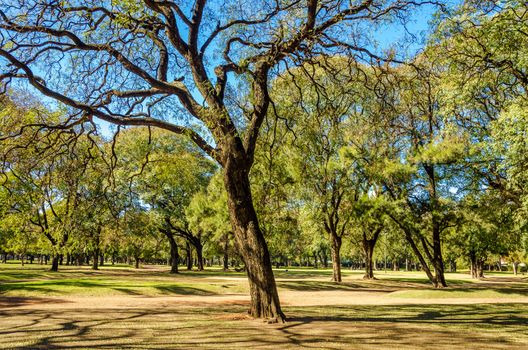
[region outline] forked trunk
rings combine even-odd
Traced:
[[[267,319],[271,322],[283,322],[285,318],[280,306],[280,302],[274,277],[268,248],[263,234],[259,226],[257,216],[253,205],[248,174],[249,167],[241,164],[241,160],[233,157],[226,160],[224,167],[224,182],[228,197],[228,206],[230,219],[233,229],[237,247],[245,263],[250,289],[251,304],[249,314],[254,317]]]
[[[374,269],[373,254],[374,248],[381,232],[383,227],[378,227],[373,233],[370,240],[368,239],[366,231],[363,231],[362,244],[364,252],[365,260],[365,272],[364,279],[374,279],[374,275],[373,271]]]

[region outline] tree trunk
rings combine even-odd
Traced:
[[[178,267],[179,259],[179,255],[178,248],[174,235],[171,231],[167,229],[162,229],[164,230],[160,230],[167,238],[169,242],[170,246],[170,259],[171,269],[170,273],[175,273],[173,274],[179,273]]]
[[[179,273],[178,266],[179,258],[178,247],[176,242],[173,236],[171,234],[169,238],[171,250],[170,252],[171,254],[170,261],[171,265],[171,269],[170,273],[174,274]]]
[[[226,235],[225,239],[223,255],[223,270],[226,271],[229,269],[228,256],[228,247],[229,241],[227,236]]]
[[[105,260],[105,256],[104,252],[102,253],[100,253],[99,258],[100,258],[99,265],[100,266],[104,266]]]
[[[517,271],[517,267],[518,263],[517,262],[513,262],[513,272],[515,276],[516,276],[518,272]]]
[[[228,206],[230,219],[238,249],[245,263],[250,289],[251,304],[249,314],[257,318],[265,318],[272,322],[283,322],[285,318],[281,308],[267,244],[260,228],[255,210],[253,205],[249,179],[249,171],[250,165],[243,154],[237,150],[243,145],[231,145],[232,149],[224,163],[224,182],[228,197]],[[237,138],[234,143],[242,142]]]
[[[373,257],[373,253],[374,247],[375,242],[372,242],[372,240],[367,240],[364,236],[363,243],[363,247],[365,259],[365,273],[363,279],[374,279]]]
[[[342,282],[341,267],[340,251],[342,242],[340,237],[334,233],[332,233],[331,236],[332,246],[331,250],[332,256],[332,268],[333,270],[332,281],[337,282]]]
[[[139,269],[140,259],[139,257],[135,256],[135,269]]]
[[[434,224],[433,233],[433,260],[432,262],[434,267],[435,273],[435,288],[443,288],[448,286],[445,279],[445,270],[441,251],[440,230]]]
[[[204,269],[203,260],[204,262],[203,255],[203,246],[200,241],[196,241],[193,245],[194,245],[196,251],[197,259],[197,263],[196,265],[199,271],[203,271]]]
[[[406,230],[405,235],[406,239],[419,261],[423,270],[426,274],[428,278],[433,284],[436,288],[436,280],[431,271],[424,258],[422,254],[418,248],[410,232]]]
[[[53,255],[52,261],[52,265],[50,270],[56,272],[58,271],[59,261],[59,256],[57,255]]]
[[[99,261],[99,248],[96,248],[93,253],[93,260],[92,268],[93,270],[97,270],[99,269],[98,265]]]
[[[187,270],[191,271],[192,269],[192,249],[190,244],[187,240],[186,245],[187,250],[186,261]]]

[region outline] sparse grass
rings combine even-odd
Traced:
[[[305,348],[328,349],[361,349],[400,348],[438,349],[469,348],[500,349],[528,348],[528,283],[525,276],[514,277],[507,273],[495,274],[482,281],[471,280],[467,274],[448,274],[449,289],[433,290],[421,272],[377,272],[377,280],[364,281],[362,271],[345,270],[343,284],[330,283],[331,270],[300,268],[275,270],[278,286],[289,321],[285,324],[269,325],[247,318],[247,281],[244,273],[226,272],[216,269],[169,274],[167,268],[150,266],[137,270],[124,266],[106,266],[96,272],[87,267],[64,267],[57,273],[47,272],[48,266],[0,264],[0,348],[40,349],[49,348],[144,348],[275,349]]]

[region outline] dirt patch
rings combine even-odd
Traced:
[[[53,298],[31,297],[18,297],[0,296],[0,308],[22,307],[26,306],[27,307],[33,307],[43,305],[55,305],[59,304],[63,305],[68,304],[71,302],[60,298]]]

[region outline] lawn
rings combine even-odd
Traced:
[[[275,349],[304,348],[327,349],[378,349],[382,348],[459,349],[477,348],[492,349],[528,348],[528,282],[524,276],[515,277],[506,273],[494,275],[481,281],[473,281],[464,273],[448,274],[449,289],[432,290],[421,272],[379,272],[375,281],[362,281],[362,272],[345,270],[343,284],[330,283],[331,270],[283,269],[275,271],[284,309],[289,319],[287,323],[271,325],[248,318],[245,311],[249,302],[245,274],[211,269],[201,272],[183,272],[178,275],[170,275],[165,267],[147,266],[138,270],[124,266],[104,267],[98,272],[85,267],[64,267],[57,273],[50,273],[44,266],[0,264],[0,348],[38,349],[43,348],[143,348]]]

